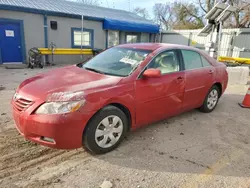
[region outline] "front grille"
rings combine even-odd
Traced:
[[[13,105],[16,110],[20,112],[25,110],[32,105],[33,102],[30,100],[22,98],[17,98],[19,99],[14,99],[14,105]]]

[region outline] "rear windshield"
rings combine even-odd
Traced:
[[[131,48],[127,48],[113,47],[101,53],[85,63],[82,67],[88,70],[98,72],[103,74],[119,76],[124,77],[130,75],[145,59],[152,51],[148,50],[144,50]]]

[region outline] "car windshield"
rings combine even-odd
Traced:
[[[148,50],[144,50],[131,48],[125,48],[115,47],[107,50],[96,56],[90,60],[85,63],[84,63],[82,67],[88,70],[96,72],[103,74],[118,76],[124,77],[130,75],[138,66],[138,65],[144,61],[148,54],[152,52],[153,51]]]

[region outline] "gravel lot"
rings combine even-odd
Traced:
[[[0,182],[0,187],[59,187],[99,188],[105,179],[111,182],[113,188],[137,188],[180,187],[184,188],[205,187],[250,187],[250,110],[240,108],[237,103],[242,101],[248,87],[239,85],[229,86],[225,94],[221,99],[215,111],[210,114],[204,114],[194,110],[180,115],[176,117],[153,124],[130,134],[120,146],[119,148],[112,152],[104,155],[94,156],[89,154],[82,149],[68,151],[49,149],[24,140],[18,133],[14,127],[14,123],[11,116],[10,101],[15,89],[21,81],[36,74],[52,68],[28,70],[30,69],[5,69],[0,66]]]

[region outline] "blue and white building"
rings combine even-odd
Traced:
[[[83,41],[82,43],[84,48],[93,48],[104,49],[108,47],[124,43],[141,42],[149,42],[154,41],[157,33],[159,33],[159,26],[133,13],[126,11],[88,5],[83,4],[70,1],[60,0],[0,0],[0,64],[5,63],[23,63],[27,62],[28,54],[28,50],[33,47],[49,47],[52,42],[59,48],[80,48],[81,44],[81,29],[82,23],[81,18],[84,17],[83,26]],[[79,56],[75,57],[71,56],[60,55],[55,57],[55,62],[66,63],[75,63],[79,60]]]

